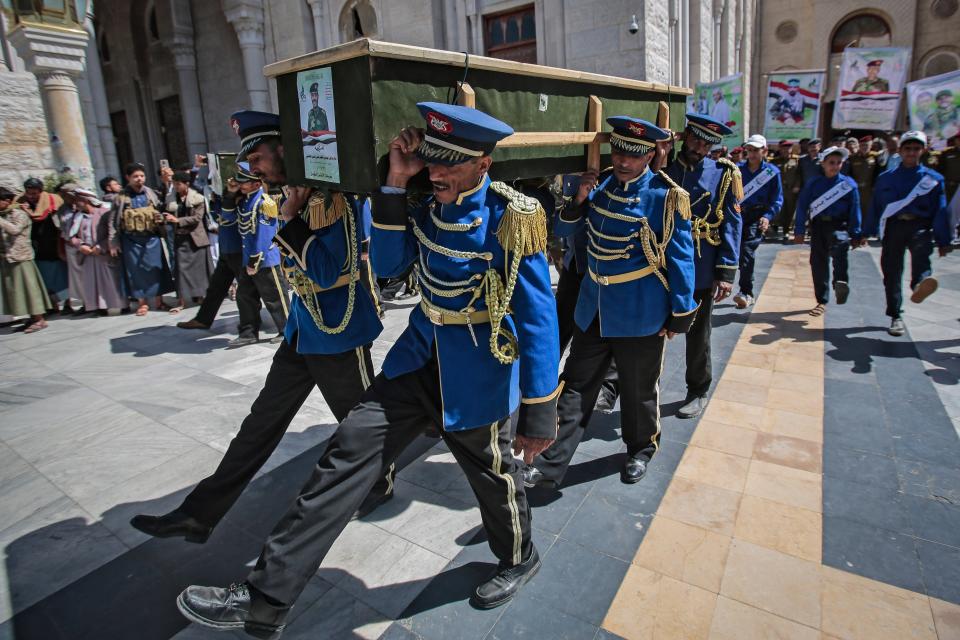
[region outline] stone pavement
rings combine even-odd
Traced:
[[[673,415],[683,398],[683,338],[670,343],[662,379],[663,446],[644,481],[631,487],[618,483],[623,448],[616,431],[618,414],[595,416],[562,489],[531,492],[535,540],[545,561],[539,575],[505,608],[479,612],[466,603],[472,586],[492,569],[470,489],[443,443],[423,438],[402,459],[395,499],[363,520],[351,523],[301,598],[285,638],[904,638],[960,638],[960,372],[960,258],[934,261],[942,289],[921,306],[907,304],[908,337],[888,337],[875,249],[852,252],[851,301],[815,320],[804,313],[813,302],[805,249],[763,245],[758,254],[759,302],[749,315],[722,304],[714,317],[715,393],[702,420],[684,422]],[[0,539],[5,553],[0,586],[0,638],[235,638],[186,624],[176,611],[173,598],[187,583],[223,584],[242,578],[270,528],[295,495],[335,425],[319,394],[313,393],[269,463],[205,546],[147,538],[127,526],[132,513],[167,511],[215,465],[260,387],[274,349],[267,344],[225,351],[236,308],[227,304],[212,333],[178,331],[166,314],[56,320],[48,330],[29,336],[0,330]],[[410,302],[389,310],[386,331],[373,350],[377,366],[404,324]]]

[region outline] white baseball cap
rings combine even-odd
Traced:
[[[927,145],[927,139],[926,134],[922,131],[912,130],[904,133],[900,138],[899,144],[902,146],[905,142],[913,141],[920,142],[925,148]]]
[[[749,146],[757,148],[767,148],[767,141],[765,137],[759,134],[755,134],[750,136],[744,144],[745,147]]]
[[[838,154],[842,156],[842,160],[846,161],[850,155],[850,151],[844,147],[838,146],[831,146],[820,153],[819,156],[820,161],[822,162],[829,156],[834,154]]]

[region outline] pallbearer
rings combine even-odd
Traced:
[[[693,297],[695,279],[688,194],[671,179],[648,168],[657,142],[669,138],[669,133],[644,120],[621,116],[607,119],[614,129],[611,135],[612,171],[598,177],[592,170],[583,175],[575,201],[559,215],[554,233],[570,236],[586,225],[588,235],[588,262],[575,313],[576,328],[562,377],[564,387],[558,404],[559,430],[558,441],[523,472],[527,486],[560,484],[584,432],[583,417],[591,412],[599,389],[612,360],[616,362],[621,388],[621,428],[628,455],[620,479],[627,484],[640,481],[658,448],[660,436],[658,383],[662,367],[666,338],[688,331],[698,307]]]
[[[359,214],[343,194],[333,193],[328,201],[312,195],[309,188],[293,187],[290,198],[280,206],[285,223],[275,236],[291,274],[291,283],[296,293],[285,329],[285,337],[274,356],[265,383],[216,470],[193,489],[178,508],[162,516],[136,515],[130,525],[154,537],[184,537],[188,542],[205,543],[213,529],[218,525],[277,446],[308,396],[318,387],[333,415],[339,422],[355,406],[374,378],[370,345],[383,329],[370,298],[359,284]],[[279,115],[255,111],[241,111],[232,116],[242,145],[238,160],[247,160],[250,174],[278,188],[287,182],[279,131]],[[373,492],[373,504],[392,495],[391,469]]]
[[[890,335],[899,336],[906,332],[902,318],[902,282],[904,254],[909,249],[911,260],[911,302],[920,303],[937,290],[938,282],[932,275],[931,257],[934,241],[942,258],[949,253],[954,231],[951,227],[945,192],[944,180],[941,174],[920,164],[920,157],[927,143],[926,135],[920,131],[907,131],[900,139],[899,153],[902,160],[900,166],[880,175],[874,190],[869,217],[872,231],[878,231],[882,241],[881,266],[886,294],[886,314],[891,318]]]
[[[731,296],[739,259],[741,232],[741,218],[738,200],[743,194],[740,172],[734,163],[725,159],[715,161],[705,156],[710,146],[733,132],[725,124],[707,116],[688,113],[683,142],[676,161],[666,170],[666,174],[690,194],[695,268],[696,273],[694,299],[700,306],[693,324],[686,336],[686,374],[687,396],[677,415],[682,418],[694,418],[704,411],[712,379],[711,345],[713,305]]]
[[[283,629],[288,612],[371,487],[407,445],[431,425],[439,429],[475,493],[491,549],[499,561],[496,572],[473,592],[474,605],[487,609],[506,603],[541,566],[531,538],[530,513],[518,464],[510,454],[512,412],[520,410],[514,450],[532,460],[556,435],[557,368],[559,359],[557,323],[546,257],[546,215],[538,202],[487,176],[493,149],[513,129],[484,113],[467,107],[428,102],[418,105],[426,121],[426,131],[406,127],[391,143],[386,187],[373,195],[372,265],[377,273],[391,278],[414,264],[424,293],[407,326],[386,357],[381,374],[340,426],[299,497],[269,537],[247,582],[227,588],[191,586],[177,599],[181,612],[190,620],[220,630],[242,628],[270,637]],[[407,183],[427,165],[434,192],[429,198],[408,198]],[[294,256],[310,247],[306,230],[284,237]]]
[[[811,241],[810,262],[817,304],[809,313],[813,316],[822,316],[829,300],[830,264],[831,258],[833,263],[833,285],[838,304],[845,304],[849,294],[848,253],[850,248],[865,245],[867,241],[862,238],[859,191],[855,180],[840,171],[849,154],[849,150],[835,146],[827,149],[822,153],[820,163],[824,175],[813,177],[801,191],[798,201],[794,238],[795,244],[802,244],[808,227]]]
[[[238,228],[242,242],[242,263],[246,274],[252,281],[278,331],[272,342],[278,344],[283,341],[284,330],[289,310],[285,278],[280,269],[281,255],[274,243],[278,228],[279,206],[263,188],[260,178],[251,173],[248,163],[238,161],[236,179],[238,192],[229,187],[224,196],[223,208],[228,211],[235,208]],[[253,335],[246,339],[256,341],[259,328],[259,317],[255,317]],[[239,337],[231,343],[241,347],[245,338]]]

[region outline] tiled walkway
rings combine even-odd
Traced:
[[[825,567],[823,553],[837,560],[833,545],[845,542],[844,517],[850,509],[882,518],[897,506],[880,501],[863,502],[857,486],[823,475],[824,415],[824,319],[806,315],[813,299],[805,251],[780,251],[711,403],[689,446],[602,626],[626,638],[822,638],[952,638],[960,634],[960,606],[921,593],[848,573],[859,568],[848,560]],[[878,397],[871,403],[830,378],[826,386],[846,390],[837,405],[847,417],[846,429],[885,428],[870,423],[872,412],[881,410]],[[860,556],[891,553],[859,538]],[[825,531],[824,510],[835,513],[831,529]],[[936,526],[937,515],[926,513],[921,519],[931,527]],[[916,556],[912,544],[898,556]],[[896,484],[895,473],[887,479]]]
[[[622,485],[617,475],[624,451],[616,430],[618,414],[595,416],[561,491],[530,491],[535,541],[545,562],[539,574],[510,605],[480,612],[466,602],[472,587],[491,570],[491,556],[479,527],[479,514],[462,474],[442,444],[424,439],[404,457],[396,499],[347,529],[299,601],[285,638],[456,639],[751,638],[960,638],[960,446],[954,427],[958,415],[960,260],[937,261],[942,290],[922,306],[907,306],[908,337],[888,337],[874,249],[851,255],[852,299],[818,320],[806,314],[813,301],[805,249],[763,245],[758,256],[759,302],[749,315],[722,304],[714,315],[715,392],[702,420],[679,420],[673,415],[683,398],[683,339],[670,342],[662,381],[663,447],[639,485]],[[262,381],[272,350],[265,346],[224,352],[226,320],[211,334],[187,334],[168,327],[175,319],[153,314],[145,319],[65,320],[34,336],[0,336],[0,540],[4,548],[1,639],[242,638],[185,625],[172,600],[187,583],[223,584],[243,577],[266,535],[301,483],[333,428],[322,400],[312,397],[278,451],[206,546],[147,539],[125,524],[132,512],[162,512],[213,467]],[[374,351],[379,362],[402,326],[407,312],[395,308]],[[146,393],[161,379],[165,393]]]

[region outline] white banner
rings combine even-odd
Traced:
[[[907,94],[910,129],[925,131],[929,142],[936,149],[942,149],[946,147],[950,138],[960,134],[960,70],[907,83]]]
[[[832,123],[834,129],[870,129],[891,130],[895,128],[901,93],[905,85],[910,63],[910,48],[885,47],[881,48],[846,48],[843,53],[838,86],[838,95]]]

